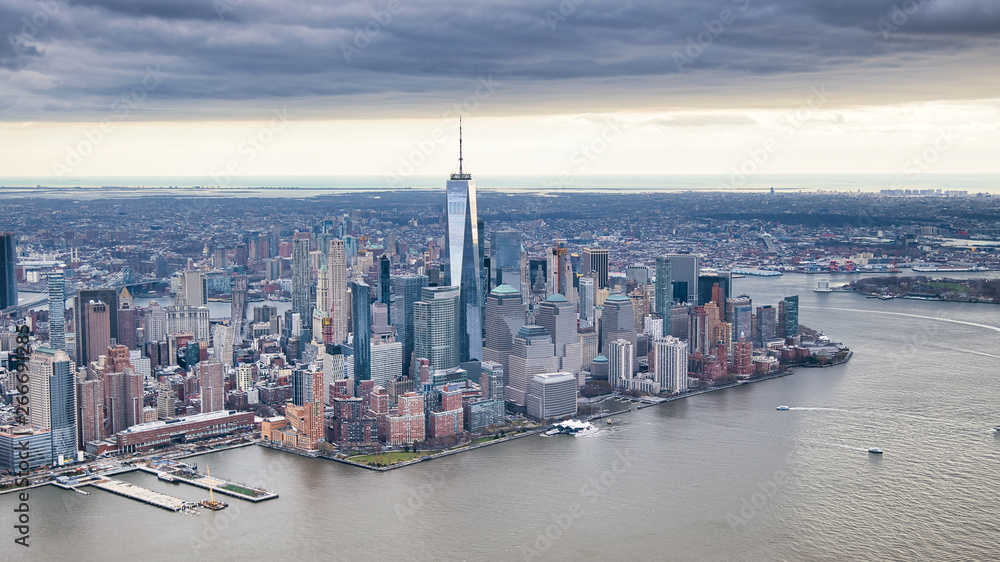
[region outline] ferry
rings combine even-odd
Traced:
[[[549,436],[560,434],[568,434],[576,436],[588,435],[596,433],[600,431],[588,421],[570,420],[558,423],[551,429],[544,433]]]
[[[869,448],[867,452],[871,454],[880,454],[878,455],[884,454],[882,450],[878,448],[872,447],[873,448]]]
[[[776,410],[781,411],[786,411],[790,410],[790,407],[786,405],[779,405],[776,409]]]

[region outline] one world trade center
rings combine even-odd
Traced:
[[[461,361],[482,360],[482,299],[479,256],[478,224],[475,183],[470,174],[464,173],[462,153],[461,120],[459,126],[459,168],[457,173],[452,174],[447,184],[447,245],[449,268],[449,284],[460,288],[459,316],[459,355]]]

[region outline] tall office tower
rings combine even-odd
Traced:
[[[799,301],[798,294],[794,296],[786,297],[779,303],[780,337],[793,337],[799,334],[798,314],[799,308]]]
[[[104,325],[99,326],[99,330],[94,336],[100,342],[109,342],[111,337],[117,337],[118,331],[118,319],[117,314],[110,314],[110,311],[118,311],[118,292],[114,289],[103,289],[80,289],[74,299],[75,361],[78,365],[85,365],[94,360],[102,353],[108,344],[104,343],[103,347],[99,347],[99,352],[92,357],[88,355],[87,347],[90,337],[85,316],[86,305],[90,300],[99,301],[107,304],[109,313],[109,324],[106,336],[104,332]]]
[[[635,354],[636,340],[636,333],[634,329],[634,312],[632,301],[627,297],[619,293],[614,293],[607,298],[603,306],[602,316],[600,325],[601,341],[601,352],[607,355],[610,342],[620,339],[624,339],[632,344],[632,350]],[[637,367],[637,362],[634,362],[633,367]]]
[[[413,322],[414,338],[413,357],[428,359],[430,373],[440,370],[455,367],[461,362],[458,344],[458,323],[460,290],[456,287],[422,287],[420,291],[420,299],[413,304]]]
[[[175,305],[181,305],[200,306],[207,305],[207,277],[202,273],[198,271],[182,271],[180,279],[180,292],[175,299]]]
[[[176,406],[176,395],[168,381],[164,380],[160,382],[157,391],[157,414],[159,419],[163,419],[175,416]]]
[[[198,341],[208,341],[210,337],[210,328],[209,309],[205,306],[185,306],[172,306],[166,307],[165,311],[168,333],[192,333]]]
[[[594,272],[597,285],[597,289],[604,289],[608,287],[609,253],[609,249],[597,248],[586,248],[583,250],[582,263],[583,270],[582,272],[584,276]]]
[[[332,340],[332,322],[329,317],[331,300],[330,298],[328,266],[324,263],[320,267],[318,272],[316,305],[313,310],[312,317],[312,327],[313,342],[317,344],[334,343],[326,339]]]
[[[547,260],[533,259],[529,261],[529,267],[527,279],[531,293],[543,295],[546,293],[546,287],[548,282],[547,271]]]
[[[15,235],[12,233],[0,233],[0,311],[9,307],[17,306],[18,300],[18,296],[16,266],[17,257],[16,252]]]
[[[164,341],[167,333],[167,322],[165,309],[155,301],[151,301],[148,309],[145,315],[145,328],[147,341],[152,342]]]
[[[459,146],[459,170],[447,183],[447,243],[450,279],[446,281],[460,290],[459,319],[459,343],[460,361],[482,360],[482,300],[479,237],[475,182],[469,174],[464,173],[461,149],[461,127],[460,123]]]
[[[554,345],[555,354],[560,360],[560,370],[575,373],[580,369],[580,357],[576,356],[575,348],[571,346],[579,341],[577,330],[577,319],[574,305],[564,296],[554,292],[542,303],[536,308],[535,323],[546,329]],[[567,346],[571,355],[567,357]]]
[[[532,377],[536,374],[558,372],[558,359],[555,355],[554,345],[548,333],[543,327],[535,325],[525,325],[520,328],[514,340],[511,353],[509,356],[508,385],[505,389],[505,399],[519,407],[525,407]]]
[[[103,409],[104,391],[103,380],[95,374],[89,372],[87,378],[78,383],[78,419],[79,427],[78,450],[86,450],[86,442],[104,440],[107,436],[105,431]]]
[[[522,257],[523,251],[520,232],[515,230],[492,231],[490,247],[492,258],[492,266],[495,272],[495,285],[507,284],[520,292],[522,284]]]
[[[65,283],[63,271],[53,271],[48,277],[49,309],[49,347],[54,349],[65,350]]]
[[[390,295],[391,291],[390,270],[391,263],[387,254],[383,254],[379,260],[379,264],[378,293],[377,302],[389,305],[391,301]],[[390,313],[390,324],[391,322],[391,311]]]
[[[36,428],[51,431],[51,458],[58,464],[74,461],[77,448],[77,425],[75,367],[65,350],[46,348],[40,348],[33,351],[29,364],[29,393],[30,405],[29,420]]]
[[[766,347],[768,339],[776,338],[777,310],[769,304],[761,307],[757,307],[755,341],[762,347]]]
[[[581,277],[579,280],[579,317],[581,321],[586,320],[592,323],[594,313],[593,311],[595,304],[595,294],[594,279],[591,277]]]
[[[633,373],[637,370],[635,367],[635,347],[634,343],[623,339],[617,339],[610,342],[606,354],[609,360],[609,382],[613,388],[620,388],[626,385],[625,381],[631,378]]]
[[[637,286],[632,292],[627,295],[632,302],[633,316],[633,332],[638,333],[643,333],[643,320],[649,313],[644,291]]]
[[[667,254],[663,257],[670,261],[671,277],[673,285],[674,300],[685,303],[698,304],[698,280],[700,272],[700,254],[681,253],[677,254]]]
[[[311,276],[309,260],[310,237],[308,233],[297,233],[293,235],[292,262],[292,311],[300,314],[300,318],[305,319],[311,318],[310,280]]]
[[[568,251],[564,246],[566,240],[557,239],[554,247],[550,248],[547,253],[547,270],[549,277],[547,284],[549,293],[556,293],[566,295],[567,286],[572,280],[566,273],[569,264]]]
[[[400,377],[403,373],[402,366],[402,343],[391,338],[386,341],[372,341],[370,354],[371,358],[371,381],[377,385],[385,387],[390,380]]]
[[[689,353],[692,354],[699,352],[706,354],[703,350],[706,348],[709,337],[707,330],[707,315],[703,307],[696,306],[692,308],[688,318],[688,336],[687,341],[689,348]]]
[[[641,286],[649,283],[650,267],[644,264],[638,263],[627,267],[626,268],[626,278],[631,279],[636,281],[637,285]]]
[[[713,300],[717,296],[721,297],[722,301],[715,301],[721,306],[727,296],[732,294],[732,275],[731,271],[720,271],[712,273],[701,274],[698,279],[698,304],[704,304]],[[714,288],[717,283],[720,289]]]
[[[420,289],[428,286],[428,277],[424,275],[405,274],[392,278],[394,298],[391,307],[391,324],[395,328],[397,341],[402,342],[403,352],[403,373],[409,373],[411,368],[411,362],[414,345],[414,303],[420,299]]]
[[[243,342],[244,323],[246,316],[248,289],[248,277],[244,274],[238,274],[232,280],[231,307],[231,313],[230,324],[233,329],[233,347]]]
[[[352,303],[352,322],[354,357],[353,361],[356,387],[362,381],[371,381],[371,328],[372,324],[371,309],[371,287],[362,281],[356,281],[351,283]]]
[[[597,331],[593,326],[577,329],[580,337],[581,353],[581,364],[585,369],[595,357],[599,354],[598,337]]]
[[[111,345],[111,331],[110,322],[111,314],[110,307],[105,303],[101,301],[90,300],[83,305],[82,324],[81,328],[84,335],[82,359],[88,362],[95,360]]]
[[[529,417],[540,420],[565,417],[575,415],[577,411],[577,383],[575,375],[568,373],[545,373],[534,375],[531,380],[530,390],[527,402],[527,413]]]
[[[106,434],[111,435],[142,422],[144,418],[142,414],[144,393],[142,376],[136,373],[130,361],[128,348],[120,345],[106,347],[103,361],[92,362],[87,368],[101,374],[104,388],[104,408],[107,416],[106,425]]]
[[[225,410],[225,389],[223,371],[223,365],[215,360],[207,362],[201,362],[197,364],[196,368],[198,372],[201,396],[201,412],[204,413]]]
[[[687,379],[688,365],[688,352],[687,345],[677,337],[667,337],[654,340],[653,347],[654,360],[650,363],[654,364],[654,378],[661,388],[672,393],[686,391],[688,387]]]
[[[734,349],[733,346],[732,332],[733,332],[732,324],[724,322],[720,322],[714,327],[713,336],[713,341],[712,346],[718,346],[722,349],[716,353],[721,360],[723,356],[728,359],[732,358]]]
[[[118,321],[118,332],[116,336],[118,343],[125,346],[130,349],[137,349],[137,312],[134,307],[134,302],[132,296],[124,286],[119,294],[119,307],[117,311]]]
[[[720,309],[715,303],[710,301],[703,306],[705,313],[705,337],[702,341],[703,345],[701,349],[703,355],[710,355],[713,347],[717,345],[718,341],[716,337],[716,328],[721,322],[719,313]]]
[[[655,311],[663,321],[664,335],[670,335],[672,326],[671,319],[671,309],[674,301],[673,294],[671,260],[665,256],[656,257],[655,280]]]
[[[485,317],[486,338],[483,352],[485,361],[495,362],[501,365],[504,372],[508,372],[508,358],[513,345],[514,336],[525,323],[525,312],[520,292],[511,286],[504,283],[500,285],[490,293],[486,300],[485,307]]]
[[[329,296],[330,303],[329,314],[332,321],[333,343],[339,344],[347,340],[348,328],[348,308],[349,304],[347,294],[347,257],[344,240],[340,239],[334,239],[329,241],[329,250],[327,259]]]

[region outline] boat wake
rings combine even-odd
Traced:
[[[793,411],[822,411],[845,412],[850,412],[850,410],[834,408],[816,407],[790,407],[789,409]]]
[[[982,328],[998,332],[1000,332],[1000,327],[995,326],[964,321],[930,316],[896,312],[855,309],[835,307],[800,306],[800,308],[806,308],[828,310],[835,310],[868,314],[878,314],[898,316],[930,320]]]

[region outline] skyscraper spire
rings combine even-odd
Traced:
[[[459,168],[458,173],[454,173],[450,176],[452,180],[467,180],[471,179],[471,174],[464,174],[464,164],[462,150],[462,128],[461,117],[460,115],[459,130]]]

